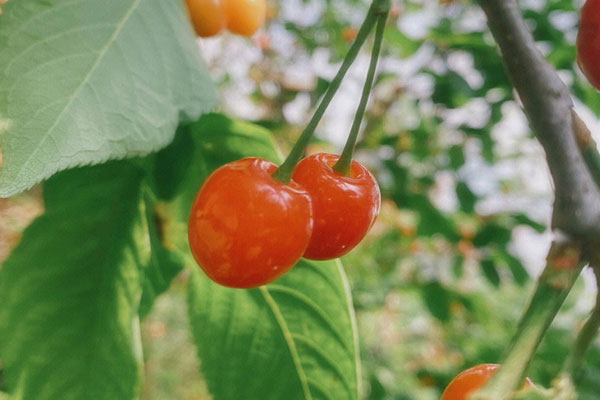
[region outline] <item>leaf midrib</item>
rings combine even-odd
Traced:
[[[305,397],[308,400],[312,400],[312,396],[308,382],[309,380],[303,367],[295,342],[294,338],[280,309],[275,300],[272,296],[267,286],[262,286],[259,289],[265,300],[275,317],[290,351]],[[352,306],[352,300],[350,294],[350,286],[345,274],[340,260],[336,258],[335,263],[340,276],[343,282],[345,296],[344,297],[351,326],[353,331],[352,338],[354,350],[354,359],[356,375],[356,398],[358,399],[362,393],[361,384],[361,363],[360,359],[357,321]],[[348,386],[349,391],[351,386]]]
[[[281,311],[274,299],[271,295],[267,287],[263,286],[259,288],[265,300],[265,301],[273,313],[280,327],[285,340],[287,344],[302,387],[305,399],[308,400],[312,400],[312,396],[308,384],[308,379],[301,362],[294,340]]]
[[[96,59],[90,69],[82,81],[73,92],[63,109],[58,115],[52,125],[47,131],[40,142],[35,147],[27,158],[22,164],[17,173],[16,178],[17,182],[25,169],[25,167],[44,144],[58,124],[67,110],[70,108],[81,89],[87,84],[95,71],[101,63],[111,46],[120,34],[123,28],[143,0],[134,0],[131,6],[124,15],[122,20],[117,25],[114,33],[109,38],[105,45],[100,50]]]

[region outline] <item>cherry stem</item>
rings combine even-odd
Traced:
[[[347,72],[354,62],[359,52],[376,23],[380,15],[389,11],[390,7],[390,0],[374,0],[370,7],[367,15],[357,35],[356,39],[349,50],[339,70],[327,90],[312,118],[298,139],[287,158],[273,175],[274,178],[284,183],[288,183],[291,179],[295,167],[303,156],[316,128],[340,86]]]
[[[600,329],[600,266],[594,266],[594,270],[596,278],[597,288],[597,292],[596,303],[592,313],[583,326],[576,339],[573,349],[565,362],[563,370],[572,377],[576,377],[580,369],[585,355],[594,342]]]
[[[348,175],[350,171],[353,156],[358,136],[375,78],[378,62],[381,51],[383,41],[383,37],[389,12],[389,10],[380,16],[377,22],[375,41],[371,57],[370,65],[357,112],[356,112],[351,131],[340,158],[333,168],[339,173],[344,175]]]
[[[471,396],[469,400],[504,400],[509,399],[513,392],[523,385],[527,368],[533,356],[541,341],[573,286],[582,269],[581,255],[581,245],[576,241],[567,240],[563,242],[554,241],[548,256],[546,268],[540,277],[534,294],[529,306],[519,325],[517,332],[499,370],[485,387]]]

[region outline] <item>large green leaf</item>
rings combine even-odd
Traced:
[[[154,208],[155,199],[148,194],[145,197],[146,218],[148,222],[148,231],[151,248],[151,256],[149,264],[144,269],[144,275],[143,290],[139,310],[140,318],[145,318],[150,312],[156,298],[166,291],[169,287],[172,281],[183,269],[184,262],[176,252],[170,251],[164,247],[163,240],[164,239],[163,230],[164,221],[162,217]]]
[[[345,399],[357,399],[359,391],[359,364],[356,327],[350,293],[344,272],[339,261],[319,262],[302,261],[289,273],[271,285],[251,290],[239,290],[224,288],[208,280],[192,260],[189,264],[193,272],[190,288],[189,313],[204,375],[215,400],[242,399],[246,400]],[[253,125],[230,120],[220,115],[211,115],[181,131],[180,135],[189,135],[191,140],[177,140],[175,144],[158,155],[157,174],[157,185],[163,193],[174,193],[168,188],[174,185],[181,188],[165,207],[173,219],[165,228],[166,236],[188,261],[192,259],[187,246],[185,229],[191,203],[198,189],[211,171],[224,163],[247,156],[258,156],[277,161],[278,157],[268,132]],[[176,154],[176,145],[192,147],[193,152],[184,174],[168,153]],[[185,185],[176,185],[175,175],[184,181]]]
[[[196,268],[191,281],[189,306],[194,338],[197,344],[205,378],[215,399],[280,400],[320,399],[329,400],[358,399],[357,356],[351,300],[340,261],[312,262],[302,260],[292,271],[273,284],[252,290],[227,289],[216,285]]]
[[[181,1],[143,0],[49,0],[9,1],[4,7],[0,28],[0,146],[4,161],[0,177],[0,197],[10,196],[59,171],[70,167],[148,153],[166,146],[172,139],[180,117],[193,120],[215,104],[214,89],[200,56]]]
[[[80,168],[63,172],[50,179],[45,186],[46,212],[25,231],[22,240],[0,271],[0,357],[5,368],[8,387],[14,400],[132,400],[138,390],[140,377],[138,307],[142,289],[141,270],[149,261],[149,246],[140,187],[143,173],[128,162],[118,161],[99,166]]]

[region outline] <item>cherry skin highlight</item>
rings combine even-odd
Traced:
[[[462,372],[454,378],[445,390],[440,400],[468,400],[468,396],[474,393],[485,386],[490,379],[496,372],[500,366],[496,364],[483,364],[471,368]],[[527,378],[525,383],[525,387],[532,387],[533,383]]]
[[[251,288],[267,284],[280,277],[292,268],[302,256],[309,242],[313,224],[311,200],[307,192],[293,181],[286,185],[274,179],[272,175],[277,169],[276,165],[266,160],[250,157],[227,164],[214,171],[201,188],[193,204],[189,224],[189,241],[191,250],[198,264],[213,281],[225,286],[239,288]]]
[[[209,37],[214,36],[222,32],[226,25],[226,17],[223,5],[221,0],[186,0],[189,15],[194,29],[198,36],[203,37]]]
[[[600,90],[600,0],[587,0],[582,9],[580,27],[577,39],[577,58],[579,66],[592,85]]]
[[[227,22],[226,22],[228,30],[233,33],[245,36],[251,36],[264,25],[267,14],[267,7],[266,0],[223,0],[223,3]]]
[[[347,253],[360,243],[370,229],[379,213],[381,202],[380,190],[374,177],[366,168],[353,160],[349,176],[344,176],[332,168],[339,159],[338,155],[321,153],[304,158],[297,166],[292,179],[306,189],[310,195],[313,204],[314,226],[312,235],[304,256],[309,259],[320,260],[330,259],[339,257]]]

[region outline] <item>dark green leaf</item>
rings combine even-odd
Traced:
[[[499,258],[507,265],[511,272],[515,281],[518,285],[523,285],[529,281],[529,274],[523,265],[520,260],[511,254],[506,249],[502,249],[499,253]]]
[[[435,103],[442,104],[451,109],[458,108],[466,104],[474,95],[473,91],[461,75],[451,71],[444,75],[433,75],[436,82],[432,99]]]
[[[150,258],[140,190],[142,172],[128,163],[121,161],[94,167],[75,169],[56,175],[45,186],[46,212],[27,229],[20,243],[0,271],[0,355],[5,369],[8,388],[18,399],[53,400],[132,400],[138,390],[140,377],[138,306],[141,290],[141,270]]]
[[[168,289],[172,281],[182,270],[185,262],[175,253],[165,248],[163,242],[164,238],[165,222],[161,215],[154,208],[154,202],[148,193],[145,197],[146,218],[148,225],[148,231],[152,253],[150,261],[144,268],[144,274],[143,291],[139,309],[140,318],[145,318],[149,313],[156,298]]]
[[[492,243],[501,245],[505,245],[510,241],[512,233],[511,229],[505,227],[494,223],[489,223],[482,228],[477,234],[473,240],[473,244],[477,247],[482,247]]]
[[[453,296],[449,293],[447,289],[438,282],[431,282],[423,286],[422,295],[423,300],[432,315],[441,321],[444,322],[448,321],[450,317],[450,307]]]
[[[488,259],[481,260],[481,267],[485,277],[491,284],[497,287],[499,286],[501,281],[500,276],[498,272],[496,264],[493,259]]]
[[[465,164],[465,157],[463,151],[463,147],[459,145],[452,145],[448,150],[448,154],[451,168],[456,171]]]
[[[529,218],[527,215],[523,214],[515,214],[513,217],[515,221],[519,224],[528,226],[532,228],[539,233],[542,233],[546,231],[547,227],[543,224],[537,222]]]
[[[475,206],[477,202],[477,196],[473,193],[465,182],[458,182],[456,186],[456,192],[460,205],[460,209],[464,212],[470,213],[474,213],[475,209]]]

